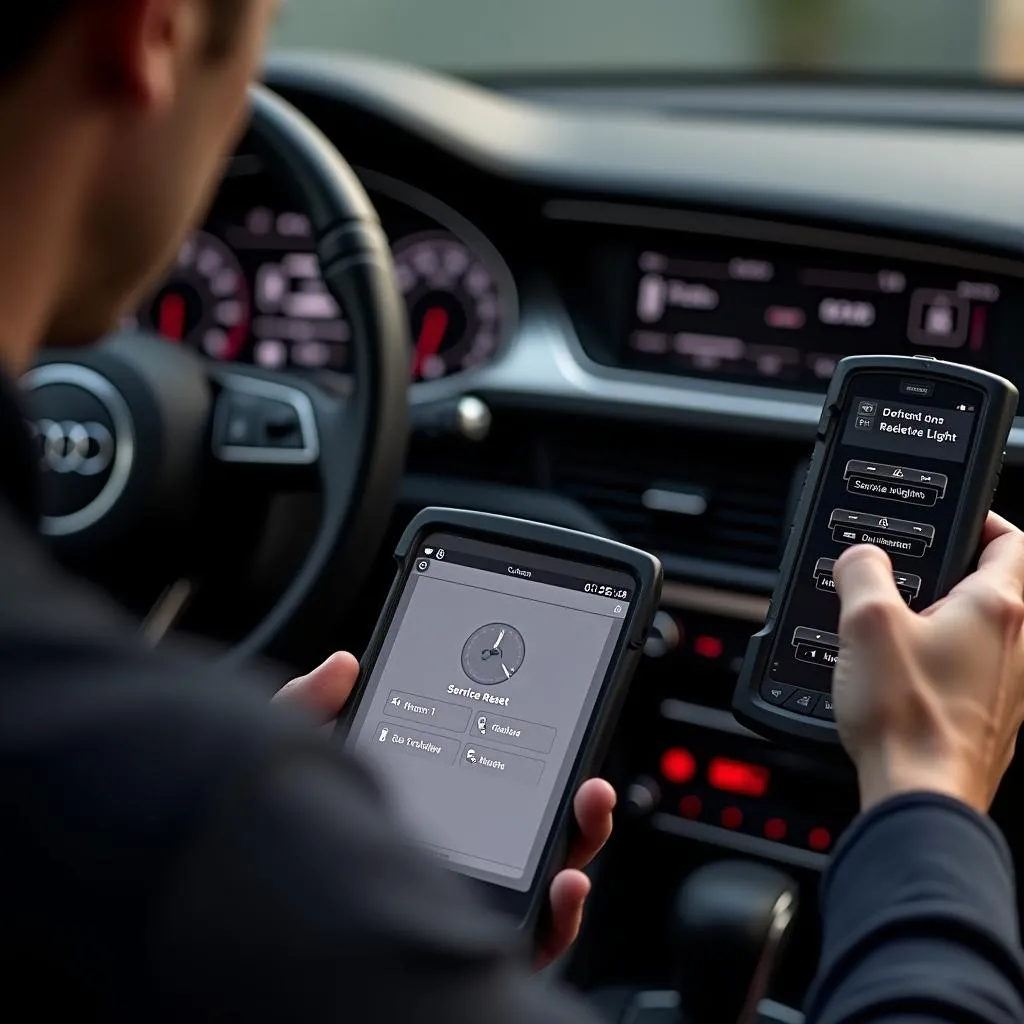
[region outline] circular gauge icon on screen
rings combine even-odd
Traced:
[[[464,646],[462,656],[462,667],[467,676],[481,686],[494,686],[509,681],[521,667],[526,655],[525,642],[520,632],[510,625],[498,622],[483,626],[473,633]]]

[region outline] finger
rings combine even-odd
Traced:
[[[567,860],[567,867],[577,869],[585,868],[603,847],[611,836],[613,825],[613,814],[617,800],[616,792],[609,783],[601,779],[589,779],[581,786],[574,799],[574,808],[578,830]]]
[[[322,724],[336,719],[344,707],[358,678],[359,668],[357,660],[349,653],[337,653],[307,675],[292,680],[275,695],[274,700],[290,703],[304,708],[314,714]]]
[[[990,511],[985,522],[981,543],[982,547],[986,547],[1001,536],[1009,533],[1018,532],[1018,528],[997,513]]]
[[[965,578],[950,591],[949,597],[955,600],[948,606],[957,610],[964,608],[961,599],[966,598],[978,603],[978,611],[989,606],[986,602],[996,599],[1008,604],[1017,604],[1024,595],[1024,533],[1001,520],[991,532],[992,538],[982,551],[976,571]]]
[[[549,890],[550,908],[550,924],[547,932],[541,939],[537,948],[537,968],[546,966],[563,954],[577,938],[581,926],[585,903],[591,888],[590,880],[579,870],[564,870],[555,877]]]
[[[983,535],[983,550],[979,559],[977,574],[982,574],[988,584],[1002,582],[1017,596],[1024,592],[1024,534],[1019,529],[997,515],[990,513]]]
[[[841,555],[834,568],[834,579],[843,612],[852,617],[863,606],[891,605],[895,608],[906,609],[905,603],[897,588],[890,559],[879,547],[864,544],[850,548]]]
[[[952,607],[957,608],[957,598],[983,591],[1002,593],[1013,599],[1024,594],[1024,536],[1018,528],[997,514],[989,512],[982,535],[982,551],[976,572],[968,576],[945,597],[939,600],[922,614],[933,616],[952,602]]]

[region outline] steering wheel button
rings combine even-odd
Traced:
[[[223,436],[219,439],[223,445],[234,447],[257,447],[260,442],[260,420],[257,400],[249,396],[230,396],[227,414],[222,420]]]
[[[284,448],[302,448],[303,438],[301,423],[297,410],[289,404],[268,399],[263,401],[261,412],[261,443],[269,447]]]
[[[287,402],[265,397],[246,394],[237,394],[228,396],[226,413],[221,420],[221,435],[218,439],[222,447],[237,448],[286,450],[298,450],[304,446],[304,434],[301,420],[298,410]]]

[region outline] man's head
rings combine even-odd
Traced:
[[[256,70],[277,0],[25,0],[0,34],[0,214],[0,322],[14,323],[16,338],[0,336],[0,361],[21,370],[33,346],[51,338],[64,344],[91,341],[112,327],[168,266],[185,234],[203,214],[245,118],[247,86]]]

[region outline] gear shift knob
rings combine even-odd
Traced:
[[[766,991],[782,943],[794,916],[797,903],[797,883],[779,870],[752,862],[726,861],[705,866],[691,874],[680,888],[675,907],[674,927],[676,980],[683,1020],[688,1024],[755,1024],[758,1006]]]

